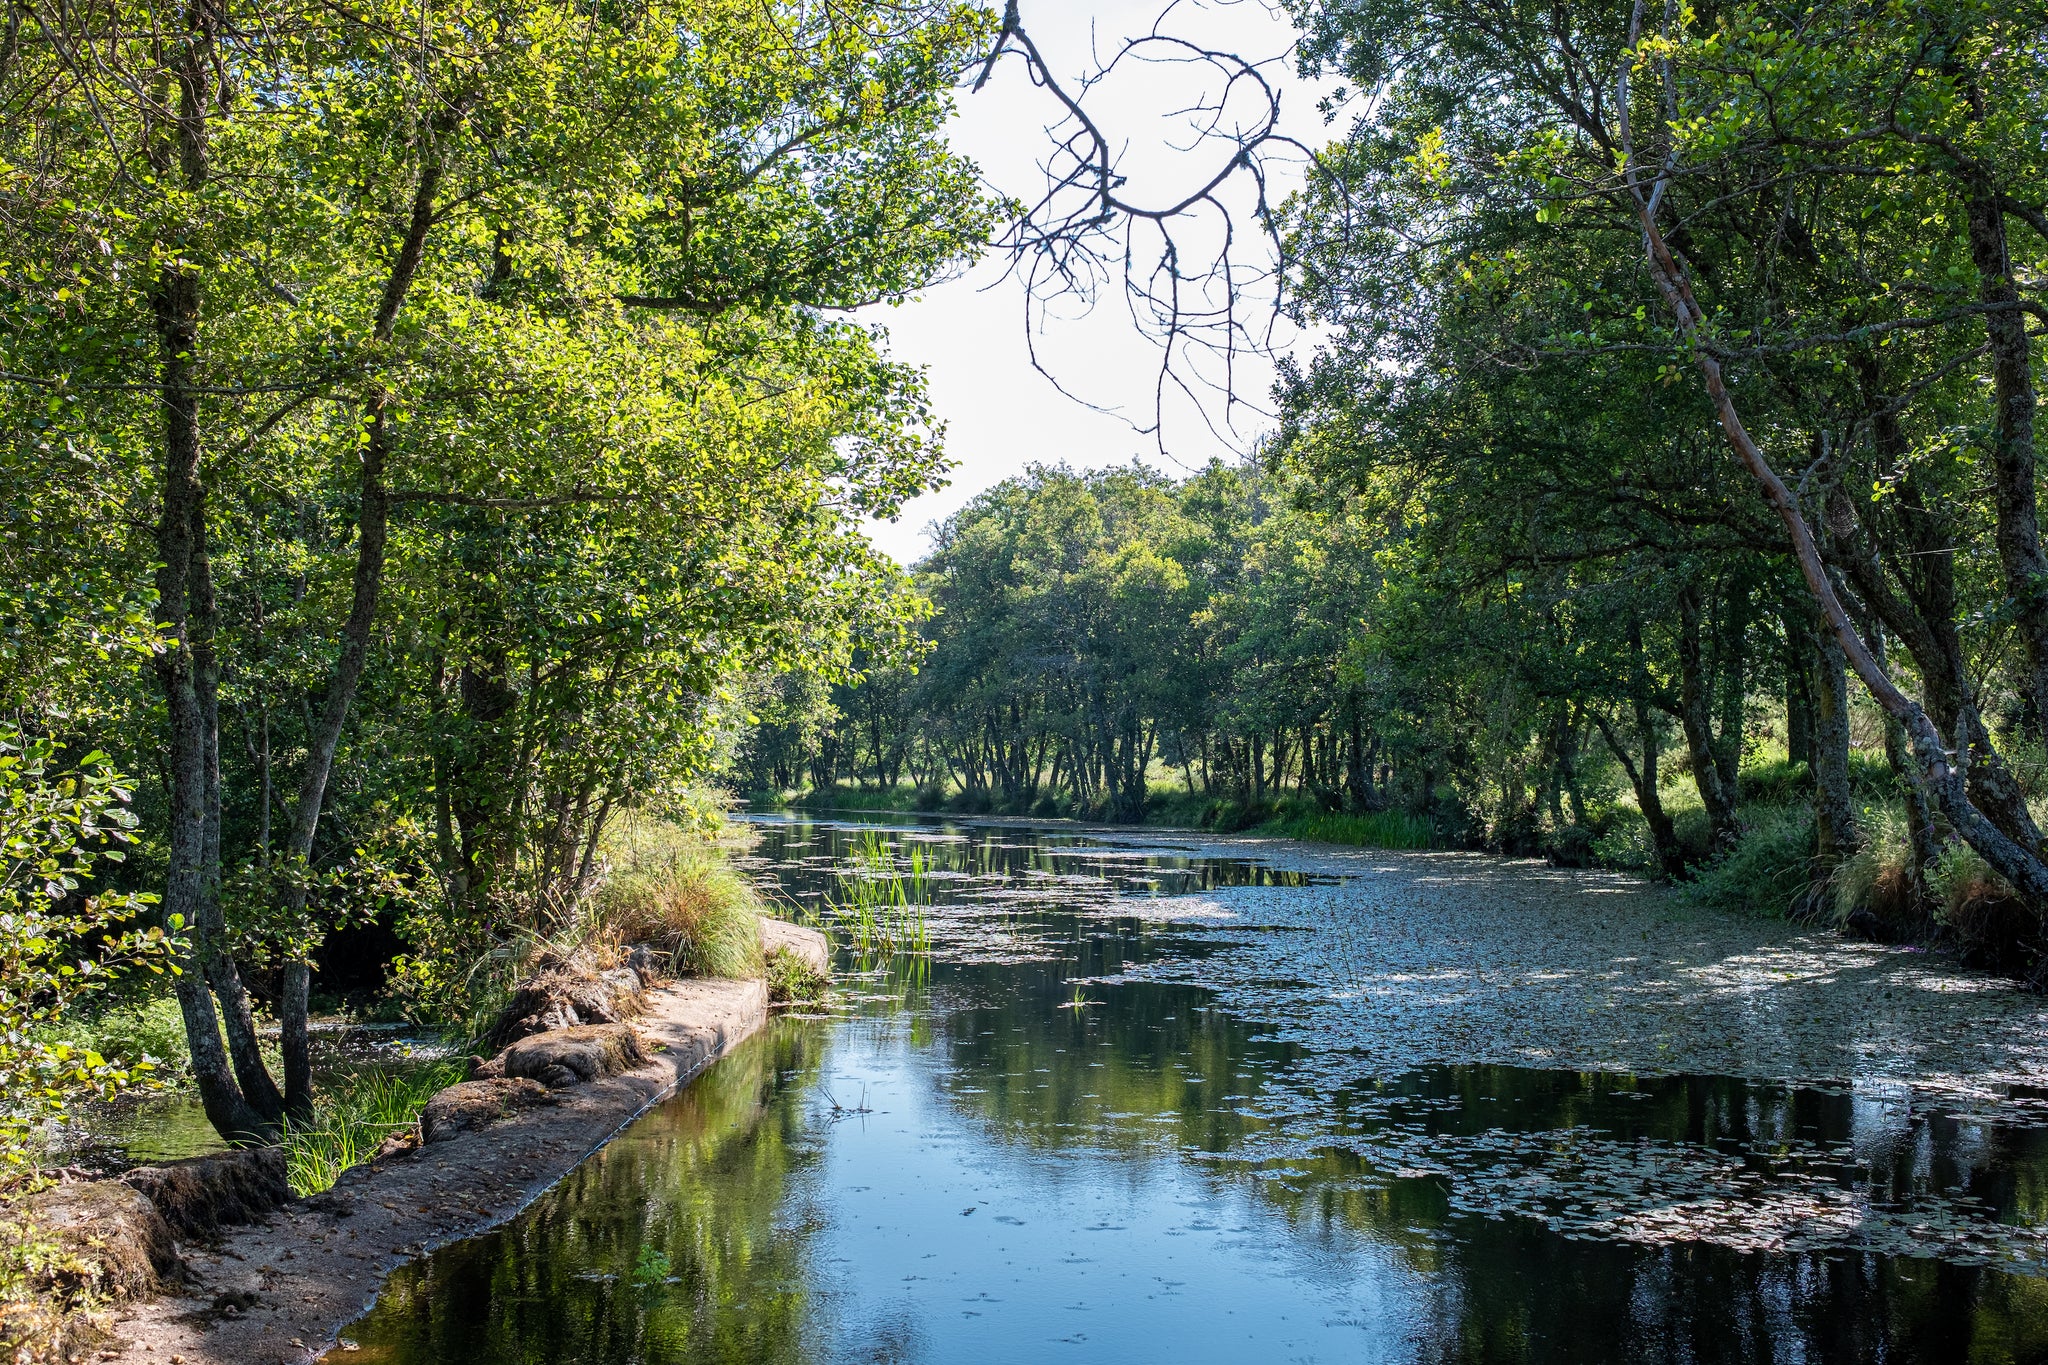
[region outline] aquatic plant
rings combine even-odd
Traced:
[[[1429,817],[1394,810],[1358,813],[1315,813],[1280,822],[1280,830],[1301,841],[1398,850],[1431,848],[1435,842],[1434,824]]]
[[[440,1090],[463,1079],[465,1064],[445,1059],[417,1067],[360,1071],[344,1076],[327,1088],[311,1124],[286,1124],[283,1141],[288,1177],[294,1191],[303,1196],[330,1189],[343,1171],[370,1160],[388,1138],[413,1126],[427,1101]]]
[[[924,954],[932,949],[925,909],[930,897],[930,869],[924,849],[914,846],[901,866],[887,841],[874,831],[864,831],[860,843],[849,852],[851,869],[841,875],[839,891],[825,901],[824,908],[858,954],[884,957],[897,953]]]
[[[631,1276],[634,1285],[645,1287],[661,1283],[670,1277],[672,1270],[671,1260],[665,1252],[653,1245],[643,1244],[638,1254]]]

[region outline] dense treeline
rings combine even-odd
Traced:
[[[1580,860],[1613,843],[1615,786],[1652,867],[1672,877],[1793,861],[1804,897],[1909,933],[1973,916],[1996,951],[2034,962],[2048,869],[2031,787],[2048,718],[2048,568],[2038,523],[2035,445],[2038,281],[2048,230],[2037,5],[1734,5],[1665,9],[1368,2],[1298,6],[1307,59],[1366,96],[1287,210],[1289,309],[1323,339],[1281,382],[1282,429],[1253,472],[1213,469],[1177,485],[1136,472],[1084,478],[1045,471],[986,496],[945,526],[921,579],[938,610],[919,672],[869,693],[787,698],[792,721],[757,750],[763,778],[811,777],[911,778],[1019,809],[1050,796],[1113,818],[1138,819],[1159,779],[1250,802],[1282,786],[1327,805],[1435,810],[1473,839]],[[1809,814],[1796,841],[1745,800],[1774,756],[1799,766]]]
[[[448,1017],[496,949],[558,927],[588,893],[602,831],[623,809],[659,807],[711,770],[738,678],[800,661],[827,676],[850,665],[854,639],[887,641],[909,611],[901,575],[868,548],[857,523],[932,484],[942,464],[919,374],[834,311],[907,295],[965,262],[990,232],[991,203],[941,135],[957,78],[990,39],[989,17],[965,5],[683,3],[305,6],[290,0],[12,9],[0,50],[0,386],[11,436],[0,465],[0,691],[9,744],[43,744],[50,778],[94,752],[134,778],[135,843],[119,884],[156,895],[183,969],[173,979],[208,1116],[241,1141],[312,1112],[306,1026],[311,976],[328,935],[381,913],[381,948],[413,1008]],[[283,1074],[274,1076],[256,1039],[259,1002],[282,1016]]]
[[[1141,818],[1160,769],[1199,791],[1256,802],[1297,787],[1371,806],[1408,771],[1375,723],[1371,679],[1351,645],[1348,615],[1372,588],[1371,540],[1362,527],[1287,503],[1284,488],[1251,470],[1216,466],[1180,484],[1138,466],[1093,475],[1046,468],[988,490],[941,528],[937,550],[919,566],[919,581],[937,610],[926,626],[931,651],[914,665],[881,670],[832,696],[796,684],[774,701],[786,714],[756,734],[751,757],[765,783],[826,785],[843,775],[886,787],[903,782],[961,792],[970,804],[1016,811],[1079,809],[1126,821]],[[837,724],[815,723],[823,705]]]

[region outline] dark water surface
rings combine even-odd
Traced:
[[[1282,1018],[1263,1018],[1198,983],[1221,929],[1144,913],[1150,900],[1237,887],[1310,888],[1332,879],[1167,846],[1000,827],[901,826],[883,836],[928,858],[934,955],[879,964],[845,961],[829,1017],[781,1019],[569,1176],[515,1223],[406,1267],[348,1335],[361,1349],[333,1360],[441,1365],[853,1362],[2048,1361],[2048,1133],[2021,1109],[1962,1116],[1896,1088],[1456,1064],[1363,1075]],[[793,901],[816,903],[866,832],[844,825],[768,822],[757,857]]]

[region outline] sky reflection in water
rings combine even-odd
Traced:
[[[925,833],[925,849],[961,876],[939,880],[938,959],[842,977],[837,1018],[781,1021],[565,1180],[517,1223],[402,1270],[352,1336],[363,1349],[340,1359],[425,1365],[669,1362],[1530,1361],[2048,1360],[2048,1281],[2033,1229],[2047,1219],[2048,1135],[2038,1128],[1948,1118],[1882,1093],[1679,1075],[1650,1078],[1471,1064],[1339,1080],[1295,1031],[1226,1013],[1203,986],[1146,977],[1148,966],[1196,963],[1211,949],[1204,927],[1120,915],[1118,897],[1293,883],[1252,861],[1156,856],[1012,829]],[[848,835],[835,826],[771,825],[759,853],[799,900],[827,888]]]

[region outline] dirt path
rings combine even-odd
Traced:
[[[187,1253],[192,1280],[184,1295],[126,1307],[113,1320],[114,1340],[96,1358],[142,1365],[291,1365],[315,1359],[367,1308],[392,1269],[441,1245],[475,1235],[511,1218],[640,1114],[669,1095],[763,1025],[768,1015],[763,982],[691,980],[651,991],[647,1013],[634,1022],[656,1058],[647,1067],[559,1092],[561,1102],[344,1173],[332,1195],[308,1200],[258,1226],[235,1229],[220,1251]]]

